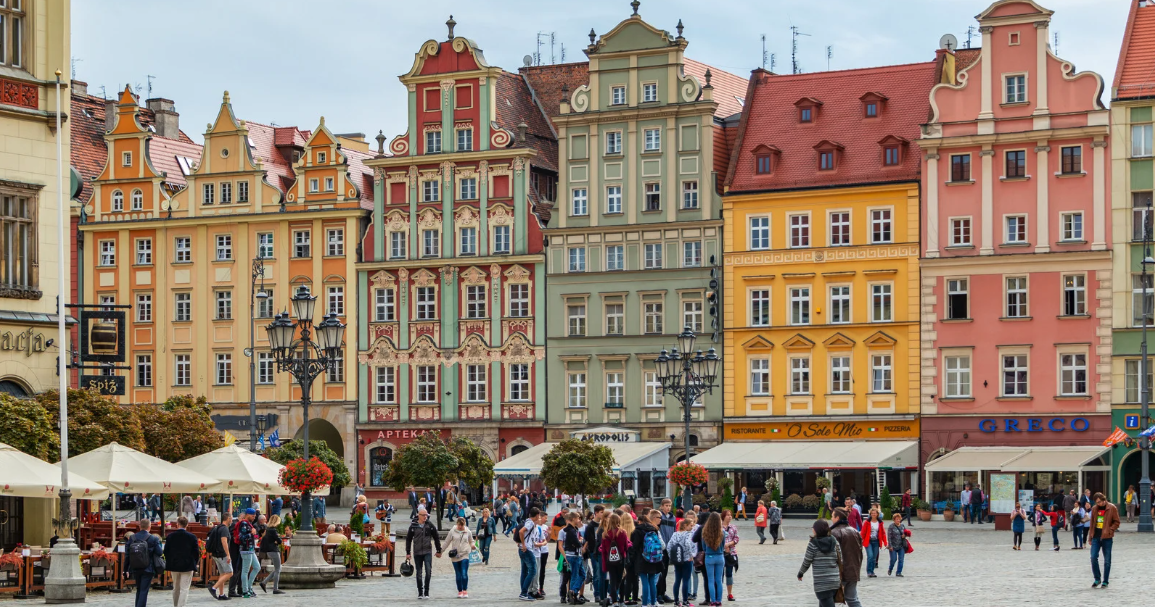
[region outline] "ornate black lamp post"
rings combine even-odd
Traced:
[[[664,396],[672,396],[678,400],[683,408],[685,461],[690,462],[690,429],[692,406],[706,394],[711,394],[715,386],[720,359],[712,347],[703,355],[701,349],[691,356],[697,336],[689,326],[677,337],[678,345],[672,351],[662,350],[656,361],[656,369]],[[688,513],[692,508],[692,490],[687,485],[684,489],[683,508]]]
[[[1152,229],[1152,214],[1151,199],[1147,198],[1144,216],[1143,237],[1143,258],[1141,264],[1141,283],[1144,289],[1142,323],[1140,376],[1141,396],[1140,426],[1144,431],[1150,426],[1149,407],[1152,388],[1148,379],[1150,375],[1148,354],[1147,329],[1153,315],[1149,284],[1150,276],[1149,272],[1155,264],[1151,251]],[[1137,530],[1141,532],[1150,533],[1154,531],[1151,513],[1151,483],[1148,458],[1150,451],[1151,438],[1140,435],[1139,444],[1141,463],[1141,476],[1139,482],[1139,518]]]

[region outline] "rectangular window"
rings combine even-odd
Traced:
[[[473,147],[473,130],[468,128],[456,130],[457,138],[457,151],[472,151]]]
[[[187,292],[174,293],[174,322],[187,322],[191,321],[191,294]]]
[[[1025,83],[1026,75],[1011,75],[1005,77],[1005,103],[1023,103],[1027,101],[1027,96]]]
[[[249,183],[246,181],[239,181],[236,183],[237,191],[237,203],[245,203],[249,202]]]
[[[622,245],[610,245],[606,247],[606,271],[619,271],[624,269],[624,249]]]
[[[945,395],[949,398],[971,398],[971,360],[969,356],[948,356],[943,358],[946,373],[945,380]]]
[[[772,163],[770,155],[758,155],[756,158],[756,170],[757,174],[771,174],[772,170]]]
[[[788,217],[790,234],[790,247],[795,248],[810,247],[810,240],[809,223],[810,219],[809,215],[800,214],[798,215],[791,215]]]
[[[622,105],[626,104],[626,88],[623,86],[615,86],[611,88],[611,105]]]
[[[138,294],[136,304],[136,322],[152,322],[152,294]]]
[[[1002,396],[1028,396],[1028,366],[1027,355],[1023,354],[1017,355],[1002,355],[1002,364],[1003,377],[1002,386]]]
[[[1083,214],[1080,212],[1072,212],[1061,214],[1061,238],[1065,241],[1083,241]]]
[[[1147,326],[1155,326],[1153,319],[1153,304],[1155,304],[1155,290],[1153,290],[1153,277],[1150,273],[1145,276],[1141,274],[1132,275],[1132,325],[1138,327],[1143,326],[1145,318]]]
[[[152,355],[136,355],[136,385],[140,387],[152,387]]]
[[[233,380],[232,359],[231,354],[223,353],[218,353],[215,358],[216,360],[216,385],[231,385]]]
[[[851,306],[850,285],[837,285],[830,287],[830,322],[833,324],[843,324],[851,322]]]
[[[572,408],[584,408],[587,406],[586,395],[586,374],[582,372],[580,373],[570,373],[568,377],[568,406]]]
[[[442,144],[441,131],[429,131],[425,133],[425,154],[436,154],[441,152]]]
[[[899,147],[889,146],[884,148],[884,166],[895,166],[899,165],[901,156]]]
[[[606,190],[606,214],[618,214],[622,213],[622,188],[619,184],[615,186],[608,186]]]
[[[435,202],[440,201],[440,182],[437,180],[422,181],[422,191],[423,195],[422,200],[424,202]]]
[[[334,178],[330,177],[324,177],[325,189],[326,192],[331,192],[335,190],[334,183]]]
[[[466,365],[466,402],[486,402],[488,396],[487,383],[487,365],[474,364],[476,365]]]
[[[1078,174],[1082,173],[1081,156],[1081,146],[1061,147],[1061,173],[1066,174]]]
[[[1153,124],[1140,124],[1131,126],[1131,131],[1132,157],[1149,157],[1153,155],[1153,148],[1152,144],[1153,134]]]
[[[529,368],[529,364],[513,364],[509,366],[509,399],[512,401],[526,401],[530,400],[530,389]]]
[[[700,267],[702,264],[702,241],[688,241],[683,243],[683,267],[688,268]]]
[[[624,402],[624,383],[623,374],[619,372],[610,372],[605,375],[606,385],[606,407],[621,408]]]
[[[951,226],[951,246],[968,246],[972,245],[972,239],[971,220],[968,216],[967,218],[953,218],[950,220]]]
[[[1008,277],[1006,280],[1006,316],[1009,318],[1023,318],[1028,316],[1027,285],[1027,277]]]
[[[659,183],[646,183],[644,187],[645,191],[644,211],[659,211],[661,208],[661,187]]]
[[[683,184],[683,209],[699,209],[698,186],[698,181],[685,181]]]
[[[507,254],[511,252],[511,230],[510,226],[505,225],[494,227],[494,240],[493,253],[498,254]]]
[[[865,103],[865,117],[877,117],[878,113],[878,107],[877,103],[873,102]]]
[[[947,305],[947,319],[956,320],[969,319],[969,280],[965,278],[946,279]]]
[[[327,288],[327,313],[342,316],[344,315],[344,295],[343,287],[335,286],[331,286]]]
[[[658,85],[655,83],[646,83],[642,85],[643,96],[642,103],[657,102],[658,100]]]
[[[647,407],[661,407],[663,403],[662,401],[663,391],[657,373],[652,371],[646,371],[644,374],[644,384],[645,398],[644,405]]]
[[[587,189],[583,188],[576,188],[572,190],[571,201],[571,216],[583,216],[588,215],[588,198]]]
[[[100,261],[99,265],[104,266],[115,266],[116,262],[115,241],[109,240],[100,241]]]
[[[434,229],[429,230],[424,230],[422,234],[423,252],[423,257],[440,257],[440,244],[439,240],[440,232]]]
[[[529,289],[530,285],[526,284],[511,284],[509,287],[509,316],[521,318],[530,316],[530,300]]]
[[[393,404],[397,402],[396,397],[396,367],[377,367],[375,370],[375,402],[383,404]]]
[[[375,311],[374,320],[377,322],[392,322],[396,320],[395,307],[395,293],[393,289],[377,289],[375,292]]]
[[[653,129],[644,129],[644,151],[660,151],[661,147],[661,129]]]
[[[663,317],[664,311],[664,307],[662,302],[646,302],[643,307],[644,317],[644,325],[645,333],[650,334],[663,334],[664,321]]]
[[[624,304],[619,303],[605,304],[606,326],[606,335],[624,335]]]
[[[416,292],[416,319],[420,321],[436,319],[436,294],[435,287],[417,287]]]
[[[271,259],[274,255],[274,238],[272,233],[258,233],[258,257],[265,259]]]
[[[174,250],[175,248],[175,256],[174,258],[176,263],[191,263],[191,237],[177,237],[175,240]]]
[[[471,227],[465,227],[460,230],[460,255],[477,255],[477,228]]]
[[[138,239],[136,242],[137,247],[136,256],[136,265],[152,265],[152,239]]]
[[[311,257],[311,232],[306,230],[293,231],[294,241],[294,250],[293,257],[298,258],[306,258]]]
[[[1025,169],[1025,160],[1026,152],[1023,150],[1007,151],[1005,157],[1006,165],[1005,178],[1021,178],[1026,176]]]
[[[326,231],[327,239],[327,255],[331,257],[344,255],[344,250],[343,229],[337,228],[335,229],[329,229]]]
[[[407,233],[400,231],[390,232],[390,259],[402,259],[406,258],[408,249],[407,244]]]
[[[191,357],[187,354],[179,354],[174,357],[174,386],[191,386]]]
[[[215,201],[215,184],[207,183],[202,185],[202,203],[205,205],[212,205]]]
[[[1005,237],[1005,244],[1021,244],[1027,242],[1027,233],[1026,216],[1018,215],[1010,215],[1005,217],[1006,232]]]
[[[1148,191],[1144,192],[1132,192],[1132,241],[1143,241],[1145,233],[1151,230],[1152,226],[1152,192]]]
[[[800,121],[804,123],[808,123],[812,121],[812,108],[801,108],[800,113]]]
[[[272,289],[259,289],[256,304],[256,316],[259,318],[271,318],[274,316],[275,302]],[[262,293],[265,296],[261,297]]]
[[[833,151],[822,151],[820,154],[820,170],[833,170],[835,167],[835,156]]]
[[[893,392],[893,375],[892,356],[889,354],[876,354],[871,356],[872,384],[872,392],[879,393],[886,393]]]
[[[810,359],[807,357],[794,357],[790,359],[790,369],[791,375],[790,388],[791,394],[802,395],[810,394]]]
[[[971,181],[971,156],[968,154],[961,154],[957,155],[951,155],[951,182],[966,182]]]
[[[649,243],[644,245],[644,269],[659,269],[663,267],[663,247],[662,243]]]
[[[569,263],[568,267],[570,272],[586,272],[586,249],[583,247],[571,247],[568,251]]]
[[[770,326],[771,313],[770,294],[770,289],[757,289],[750,291],[751,326],[759,327]]]
[[[486,290],[485,286],[477,285],[466,286],[466,317],[470,319],[478,319],[486,317]]]
[[[586,324],[587,320],[586,307],[585,303],[575,303],[567,305],[567,314],[568,336],[586,336]]]
[[[870,284],[871,295],[872,322],[891,322],[893,319],[893,307],[892,284]]]
[[[683,319],[682,326],[691,328],[696,334],[702,332],[704,319],[703,312],[703,302],[699,299],[687,299],[682,302],[683,306]]]
[[[750,246],[751,250],[766,250],[770,249],[770,229],[769,225],[770,219],[767,215],[762,217],[752,217],[749,219],[750,225]]]
[[[830,246],[846,246],[850,245],[850,213],[846,211],[834,212],[829,214]]]
[[[308,189],[310,193],[314,193],[319,191],[319,179],[315,178],[309,179],[309,184]]]
[[[422,365],[416,367],[417,383],[417,402],[424,403],[431,403],[437,401],[437,393],[436,386],[437,380],[436,367],[431,365]]]
[[[789,291],[790,315],[790,324],[795,325],[805,325],[810,324],[810,287],[791,287]]]
[[[842,356],[837,356],[830,359],[831,365],[831,393],[837,394],[842,393],[851,393],[851,374],[850,357]]]
[[[269,352],[258,352],[256,364],[257,370],[257,384],[270,384],[274,383],[274,356]]]
[[[463,178],[460,182],[460,199],[467,200],[477,199],[477,178]]]
[[[770,363],[769,359],[750,359],[750,387],[751,395],[758,396],[766,396],[770,395]]]
[[[1142,386],[1140,383],[1140,370],[1142,366],[1142,361],[1137,359],[1125,361],[1125,401],[1128,403],[1141,403],[1142,391],[1151,389],[1153,376],[1151,368],[1151,363],[1149,360],[1146,375],[1146,381]]]
[[[1078,353],[1060,354],[1060,364],[1061,378],[1060,395],[1065,396],[1081,396],[1087,394],[1087,367],[1086,354]]]
[[[215,291],[216,303],[216,320],[232,320],[232,302],[231,291]]]
[[[621,132],[617,131],[606,132],[606,155],[621,154],[622,151],[621,144]]]
[[[1063,311],[1064,315],[1070,316],[1083,315],[1087,315],[1086,302],[1086,294],[1085,275],[1081,274],[1063,275],[1063,298],[1064,296]]]
[[[221,261],[233,260],[232,249],[232,239],[230,234],[223,234],[216,237],[216,260]]]
[[[889,243],[893,241],[892,211],[889,209],[875,209],[871,211],[871,242],[875,244],[885,243]]]
[[[231,182],[220,182],[220,204],[232,204],[232,186]]]

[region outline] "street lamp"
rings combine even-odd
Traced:
[[[264,257],[259,252],[257,257],[252,260],[252,278],[250,294],[250,345],[245,354],[249,357],[250,377],[250,452],[256,452],[258,435],[264,433],[257,430],[257,419],[255,395],[256,380],[255,323],[256,318],[255,305],[257,299],[263,300],[271,297],[264,288]],[[258,279],[260,279],[260,289],[256,288]]]
[[[655,361],[656,370],[663,395],[672,396],[679,401],[683,409],[685,462],[690,462],[690,427],[692,406],[705,394],[712,394],[717,378],[718,365],[720,361],[714,348],[710,348],[704,355],[700,349],[692,355],[696,336],[694,332],[688,325],[677,338],[678,346],[671,351],[662,350]],[[692,510],[692,491],[687,485],[684,489],[683,508],[687,513]]]
[[[1141,264],[1141,283],[1144,288],[1142,333],[1140,349],[1141,359],[1141,420],[1140,427],[1145,430],[1150,426],[1149,407],[1151,392],[1149,378],[1147,332],[1147,328],[1153,313],[1151,298],[1148,294],[1151,288],[1148,282],[1150,278],[1149,271],[1155,264],[1151,249],[1152,211],[1152,202],[1149,197],[1146,202],[1143,231],[1143,258]],[[1141,460],[1141,475],[1139,483],[1140,505],[1138,532],[1154,532],[1151,514],[1151,481],[1149,473],[1150,438],[1141,434],[1139,438],[1139,445]]]

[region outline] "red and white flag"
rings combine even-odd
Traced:
[[[1114,431],[1103,441],[1102,445],[1105,447],[1111,447],[1127,438],[1126,432],[1116,426]]]

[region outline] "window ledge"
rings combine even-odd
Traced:
[[[1029,181],[1032,177],[1029,175],[1018,177],[1009,177],[1003,176],[998,179],[1002,182],[1018,182]]]
[[[1053,398],[1057,401],[1087,401],[1091,399],[1090,395],[1058,395]]]
[[[970,249],[972,250],[976,247],[972,244],[960,244],[958,245],[949,245],[943,248],[950,250],[957,250]]]
[[[1000,104],[1000,107],[1007,108],[1014,107],[1025,106],[1029,104],[1028,99],[1023,101],[1015,102],[1005,102]]]
[[[681,211],[699,211],[702,209],[699,207],[682,207],[677,210]]]
[[[896,395],[897,393],[893,391],[870,391],[872,392],[867,392],[867,395]]]
[[[603,154],[603,158],[624,158],[624,153],[619,151],[620,152],[607,152]]]
[[[1058,178],[1073,178],[1086,177],[1087,174],[1084,170],[1083,172],[1071,173],[1055,172],[1054,176]]]
[[[213,317],[212,322],[231,322],[235,319],[230,318],[226,319],[218,318],[214,318]]]
[[[659,150],[644,150],[639,153],[643,156],[654,155],[658,155],[662,154],[662,150],[658,149]]]
[[[229,259],[223,260],[219,259],[215,259],[210,263],[220,264],[224,264],[226,263],[231,264],[236,262],[236,260],[234,259]]]
[[[941,402],[974,402],[976,398],[972,397],[940,397],[938,400]]]
[[[644,214],[653,214],[662,213],[661,209],[647,209],[645,210],[641,210],[640,212]]]
[[[1055,243],[1058,245],[1079,245],[1086,244],[1088,241],[1081,239],[1077,240],[1060,240]]]
[[[1077,315],[1058,315],[1056,319],[1063,320],[1073,320],[1088,319],[1092,317],[1088,314],[1079,314]]]
[[[621,211],[611,212],[608,211],[603,213],[604,216],[621,216],[625,214]]]
[[[953,318],[955,319],[948,318],[944,318],[939,321],[945,323],[951,323],[955,324],[960,323],[970,323],[975,320],[972,318]]]
[[[1012,322],[1023,321],[1030,321],[1034,318],[1030,316],[1026,316],[1024,317],[1000,317],[999,320],[1002,321],[1008,321]]]
[[[1033,400],[1033,396],[1025,395],[1023,396],[1001,396],[996,398],[997,401],[1029,401]]]
[[[1009,248],[1014,247],[1018,247],[1027,248],[1031,246],[1031,243],[1027,242],[1004,242],[999,246]]]
[[[946,186],[950,187],[951,186],[966,186],[973,185],[977,182],[973,180],[952,181],[948,181],[944,182]]]
[[[812,397],[815,395],[811,393],[790,393],[785,396],[792,397]]]

